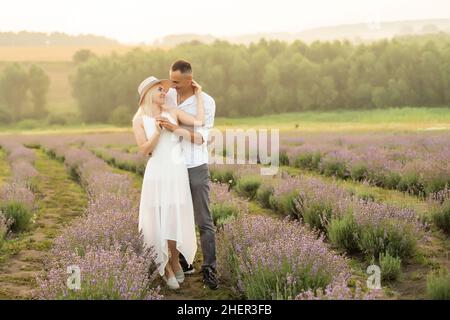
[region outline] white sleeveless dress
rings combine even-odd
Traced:
[[[177,250],[182,253],[188,263],[192,264],[194,259],[197,248],[193,207],[188,174],[180,143],[177,137],[171,132],[163,128],[156,146],[146,165],[142,187],[139,212],[139,230],[143,235],[144,244],[149,247],[153,245],[160,275],[164,275],[164,270],[169,258],[169,254],[167,240],[177,241]],[[148,140],[156,130],[155,119],[143,114],[143,125]],[[160,115],[167,117],[172,123],[177,124],[176,120],[166,111]]]

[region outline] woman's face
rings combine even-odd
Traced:
[[[153,87],[151,90],[152,96],[152,102],[156,104],[163,105],[164,105],[165,101],[166,91],[165,93],[164,87],[160,85],[156,85],[154,89]]]

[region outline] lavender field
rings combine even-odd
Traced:
[[[152,252],[143,249],[141,237],[137,230],[139,193],[147,159],[137,153],[132,133],[0,136],[0,297],[8,299],[350,299],[450,299],[450,133],[446,131],[426,132],[303,133],[287,131],[280,136],[280,168],[275,175],[260,176],[261,164],[210,164],[211,210],[217,230],[218,268],[222,285],[216,292],[202,288],[200,275],[188,276],[184,287],[175,293],[167,290],[157,275]],[[67,284],[67,267],[76,265],[81,269],[81,290],[73,290]],[[377,266],[380,271],[380,288],[369,282],[368,266]],[[194,265],[202,265],[199,252]]]

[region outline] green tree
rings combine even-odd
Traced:
[[[47,97],[48,92],[50,84],[50,78],[43,69],[33,64],[29,70],[29,80],[28,78],[29,87],[34,108],[33,113],[35,118],[42,118],[46,116],[48,112],[45,108]]]
[[[0,79],[0,93],[2,96],[7,108],[11,110],[12,120],[16,121],[20,119],[22,115],[23,109],[27,99],[27,91],[29,87],[29,81],[27,72],[23,68],[22,66],[16,63],[7,65],[4,69]]]
[[[131,117],[128,106],[119,106],[113,110],[109,118],[109,123],[114,124],[120,126],[126,126],[131,124]]]
[[[73,94],[77,101],[82,119],[89,122],[108,121],[117,106],[123,106],[120,113],[125,114],[127,107],[130,118],[137,108],[137,85],[149,75],[167,79],[170,63],[181,58],[190,61],[194,69],[194,77],[215,100],[217,116],[246,116],[306,110],[313,110],[385,108],[391,106],[422,106],[449,105],[450,98],[450,35],[436,34],[419,36],[405,36],[362,44],[355,44],[348,41],[317,41],[310,44],[298,41],[289,44],[285,42],[262,40],[249,46],[233,44],[223,41],[216,41],[210,44],[204,44],[197,41],[182,44],[168,50],[149,50],[135,49],[123,55],[113,54],[109,56],[83,58],[82,54],[72,81]]]
[[[88,60],[90,58],[96,57],[95,52],[94,54],[91,50],[85,49],[81,49],[83,50],[79,50],[73,55],[73,59],[72,59],[75,64],[79,64],[84,62]]]

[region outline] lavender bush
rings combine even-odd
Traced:
[[[58,158],[63,158],[69,171],[85,188],[89,196],[89,202],[85,215],[66,228],[54,242],[51,252],[51,258],[47,263],[46,271],[38,277],[39,289],[36,293],[39,298],[54,299],[160,299],[159,288],[155,286],[156,268],[153,262],[155,257],[153,253],[145,249],[142,238],[138,231],[137,220],[138,193],[132,186],[131,179],[126,175],[113,173],[106,163],[87,150],[72,147],[64,148],[50,148]],[[67,279],[66,268],[72,265],[80,266],[82,277],[81,290],[69,290],[63,280]],[[64,152],[63,157],[58,153]]]
[[[20,203],[29,210],[32,211],[35,207],[35,196],[31,190],[24,185],[14,182],[10,183],[7,183],[2,186],[0,193],[0,197],[3,204],[14,202]]]
[[[368,292],[364,292],[359,282],[356,282],[355,289],[351,290],[345,281],[337,282],[329,285],[325,289],[321,288],[314,291],[310,289],[297,295],[294,300],[373,300],[377,298],[382,297],[382,292],[376,289]]]
[[[250,200],[254,199],[256,196],[257,191],[261,184],[261,178],[258,176],[242,176],[238,181],[236,185],[236,189],[237,193],[246,198]]]
[[[6,149],[8,153],[8,159],[11,163],[15,162],[19,160],[22,160],[31,164],[33,164],[36,159],[36,155],[34,151],[25,147],[21,144],[15,143],[5,143],[1,146]]]
[[[23,184],[29,187],[29,188],[33,188],[32,179],[38,175],[37,171],[32,164],[29,163],[22,160],[11,162],[12,180],[16,183]]]
[[[448,234],[450,234],[450,187],[440,191],[432,194],[428,198],[428,202],[431,209],[431,217],[434,223],[437,227],[441,229]]]
[[[242,201],[233,195],[228,184],[216,183],[210,183],[211,195],[211,212],[213,219],[215,225],[219,227],[223,226],[223,224],[229,221],[237,216],[242,213],[243,214],[248,212],[248,207],[246,202]]]
[[[11,220],[9,220],[0,210],[0,250],[3,245],[4,241],[5,241],[8,234],[10,228]]]
[[[305,292],[317,292],[320,288],[324,289],[331,285],[347,282],[350,275],[350,271],[345,258],[335,254],[324,244],[322,236],[308,230],[298,222],[293,222],[261,216],[243,215],[229,222],[218,235],[218,261],[219,271],[223,279],[230,282],[237,293],[248,299],[292,299]]]
[[[33,191],[33,178],[39,174],[33,166],[36,156],[34,151],[25,147],[21,144],[9,141],[0,141],[1,147],[7,151],[12,174],[12,179],[3,185],[0,190],[0,210],[2,210],[4,215],[10,222],[8,225],[8,230],[16,233],[29,229],[33,220],[33,213],[35,209],[35,197]]]
[[[286,138],[283,144],[289,158],[289,163],[294,166],[310,170],[314,170],[326,175],[334,176],[345,179],[350,178],[357,181],[367,181],[372,184],[386,188],[396,189],[418,195],[427,195],[442,190],[450,184],[450,164],[448,160],[450,156],[450,147],[448,133],[395,134],[385,133],[352,135],[348,134],[339,136],[327,134],[320,134],[296,138]]]
[[[402,258],[411,256],[415,251],[417,241],[423,236],[424,226],[420,221],[415,211],[411,209],[406,209],[400,208],[387,204],[368,201],[357,201],[352,204],[353,214],[357,228],[356,241],[361,251],[367,255],[376,257],[383,253],[385,253]]]
[[[148,159],[142,155],[138,153],[130,153],[116,150],[112,149],[102,148],[97,148],[93,150],[97,156],[101,158],[110,164],[121,169],[129,171],[134,172],[142,176],[144,175],[146,165]]]
[[[139,255],[130,248],[124,250],[120,244],[116,244],[107,249],[89,246],[83,256],[67,253],[63,256],[59,256],[57,260],[53,260],[44,278],[38,277],[37,281],[40,288],[36,296],[40,299],[84,299],[96,300],[103,299],[107,300],[114,299],[126,300],[133,299],[161,299],[162,297],[159,293],[159,287],[153,287],[157,274],[157,268],[153,265],[154,257],[151,251]],[[81,282],[79,290],[69,288],[66,284],[68,277],[67,270],[68,266],[79,266]]]
[[[378,257],[380,253],[388,253],[394,256],[403,257],[409,257],[414,253],[417,241],[423,235],[425,227],[414,210],[406,208],[401,208],[391,205],[370,200],[363,200],[357,197],[352,193],[333,183],[327,183],[317,178],[300,176],[296,177],[287,176],[269,182],[267,189],[261,188],[265,193],[264,197],[269,199],[269,206],[280,214],[298,219],[304,222],[312,228],[325,234],[333,244],[346,250],[351,253],[359,251],[365,254],[367,258]]]

